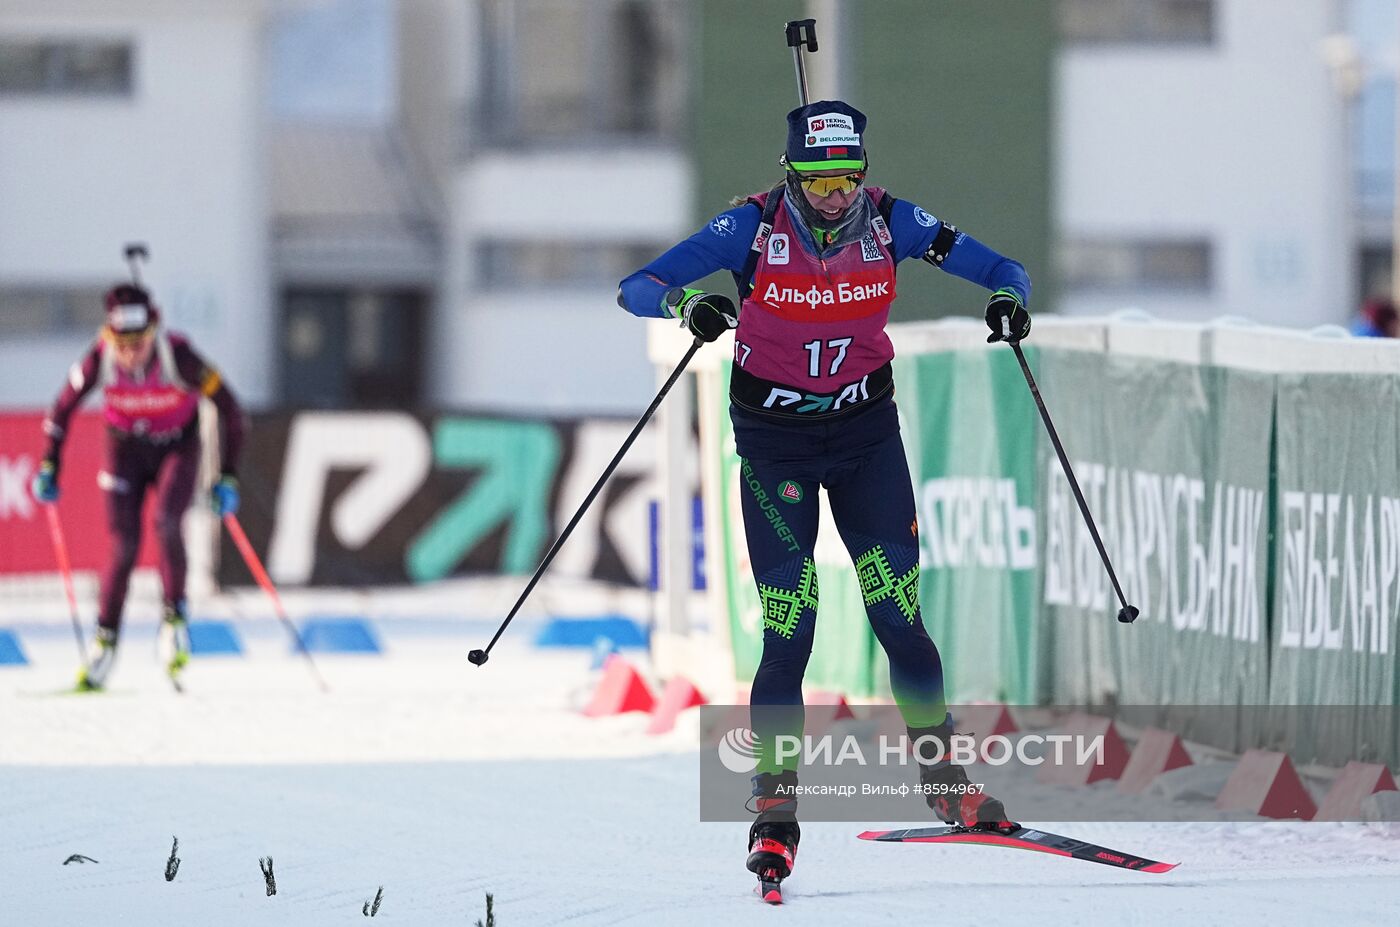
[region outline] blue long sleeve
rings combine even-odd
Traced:
[[[719,270],[741,272],[762,215],[757,205],[748,204],[720,213],[698,231],[619,283],[618,304],[634,315],[642,317],[669,317],[662,298],[669,288],[686,285]],[[963,232],[959,233],[941,269],[993,291],[1006,287],[1020,294],[1023,304],[1029,305],[1031,282],[1022,264],[1004,256]],[[896,199],[889,219],[895,262],[924,255],[944,224],[911,202]]]
[[[718,270],[741,271],[761,218],[758,206],[747,204],[719,214],[696,233],[668,250],[641,269],[620,282],[618,303],[629,312],[640,317],[670,317],[663,305],[664,292],[673,287],[684,286]]]
[[[1031,286],[1028,274],[1020,263],[1004,256],[965,233],[959,232],[947,258],[942,265],[943,270],[993,291],[1006,287],[1018,293],[1024,305],[1029,305]],[[922,257],[943,227],[943,223],[919,207],[906,201],[896,199],[891,213],[890,229],[894,242],[894,256],[897,262],[913,257]]]

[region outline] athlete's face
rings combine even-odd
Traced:
[[[118,366],[127,371],[135,371],[143,369],[149,361],[152,355],[154,346],[154,335],[146,334],[136,338],[124,339],[114,339],[112,343],[113,356]]]
[[[825,195],[818,195],[803,184],[803,192],[810,206],[828,220],[836,220],[841,217],[861,193],[860,188],[856,187],[848,192],[834,190]],[[852,175],[851,169],[835,169],[801,174],[805,177],[840,177]]]

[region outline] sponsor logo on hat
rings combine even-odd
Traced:
[[[148,308],[142,304],[126,304],[113,307],[109,313],[109,324],[114,332],[128,332],[142,330],[149,324],[149,315]]]
[[[807,147],[824,147],[846,145],[860,145],[860,139],[855,129],[853,120],[849,116],[839,113],[826,113],[808,118],[807,133]]]

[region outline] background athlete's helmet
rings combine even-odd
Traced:
[[[142,335],[154,329],[159,319],[159,313],[153,305],[149,293],[139,286],[125,283],[111,287],[104,296],[106,319],[106,331],[116,338],[129,338]]]
[[[857,109],[841,101],[816,101],[788,112],[788,137],[784,158],[788,167],[799,172],[809,172],[838,169],[861,170],[866,166],[866,155],[863,145],[863,134],[868,118]]]

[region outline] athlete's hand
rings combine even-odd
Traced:
[[[226,474],[215,483],[211,491],[211,503],[213,509],[219,517],[236,514],[239,508],[240,498],[237,479],[231,475]]]
[[[987,304],[985,312],[985,320],[991,331],[987,339],[988,344],[1003,340],[1009,343],[1016,343],[1026,338],[1031,328],[1031,318],[1021,301],[1020,297],[1014,290],[1003,288],[993,293]]]
[[[723,295],[706,293],[700,290],[677,288],[667,291],[665,299],[667,308],[682,320],[682,325],[697,337],[706,342],[713,342],[726,332],[737,327],[738,319],[733,302]]]
[[[32,482],[32,493],[36,500],[43,503],[55,503],[59,497],[59,489],[57,479],[57,466],[53,460],[46,459],[41,464]]]

